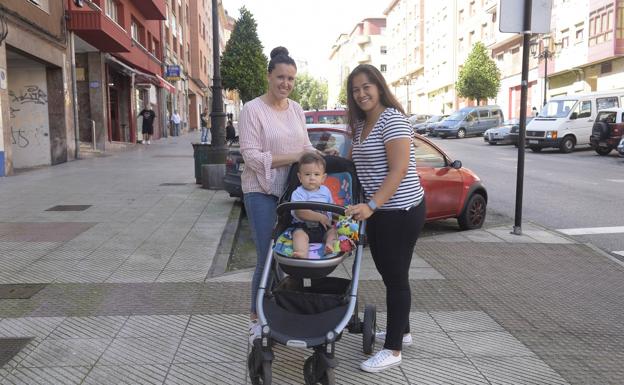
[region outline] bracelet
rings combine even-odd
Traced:
[[[372,199],[367,202],[368,207],[374,212],[377,210],[377,205],[373,199]]]

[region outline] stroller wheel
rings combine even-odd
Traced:
[[[303,370],[305,385],[315,385],[317,384],[315,371],[316,367],[316,357],[314,353],[313,355],[307,358],[304,363]]]
[[[252,348],[251,352],[249,353],[247,363],[248,367],[248,371],[250,379],[252,385],[261,385],[260,378],[260,374],[261,368],[258,364],[256,359],[257,355]]]
[[[368,355],[372,353],[374,348],[375,342],[376,320],[376,306],[369,304],[365,306],[362,329],[363,337],[363,353]]]
[[[335,373],[334,369],[332,368],[328,368],[323,375],[320,380],[321,385],[334,385],[336,384]]]
[[[262,374],[261,376],[263,385],[270,385],[272,382],[272,378],[271,361],[266,361],[266,360],[262,362]]]

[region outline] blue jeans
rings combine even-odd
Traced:
[[[180,123],[173,123],[173,129],[174,127],[173,136],[179,136],[180,134]]]
[[[256,314],[256,298],[260,281],[268,253],[272,235],[273,228],[276,221],[276,211],[278,200],[277,196],[256,192],[244,193],[244,203],[249,222],[252,235],[256,247],[257,261],[251,285],[251,312]]]
[[[201,142],[203,143],[207,143],[210,141],[208,140],[209,134],[209,129],[206,127],[201,126]]]

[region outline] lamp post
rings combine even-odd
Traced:
[[[554,57],[555,52],[549,48],[550,36],[547,35],[542,37],[542,42],[543,50],[540,51],[539,42],[535,41],[530,43],[530,50],[533,57],[538,59],[538,63],[540,59],[544,59],[544,86],[543,101],[543,105],[546,105],[547,101],[548,74],[548,59]],[[555,46],[559,45],[555,43]]]
[[[222,87],[220,69],[219,29],[219,23],[218,0],[212,0],[212,9],[213,61],[213,65],[212,106],[212,112],[210,113],[211,121],[212,147],[225,148],[225,113],[223,108]]]

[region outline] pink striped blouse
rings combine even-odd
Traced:
[[[258,192],[280,196],[285,188],[288,171],[290,166],[271,168],[272,156],[297,152],[314,149],[307,134],[303,110],[298,103],[288,99],[288,109],[280,111],[271,107],[259,97],[243,105],[239,121],[240,148],[245,164],[241,179],[243,193]]]

